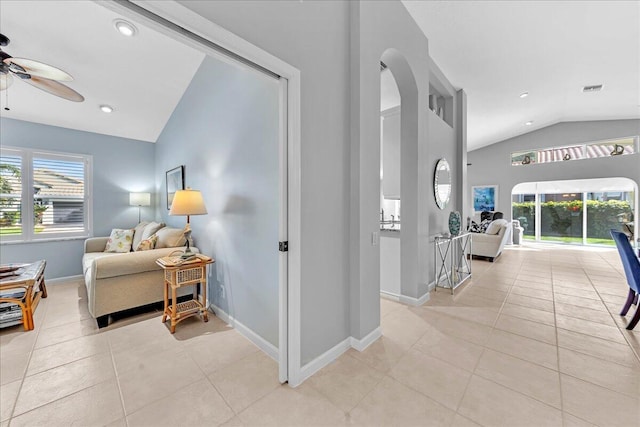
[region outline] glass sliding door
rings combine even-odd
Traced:
[[[594,244],[615,245],[610,234],[611,229],[620,230],[633,233],[633,208],[634,192],[590,192],[586,193],[587,224],[586,231],[587,244]]]
[[[535,240],[536,199],[535,194],[512,194],[512,219],[520,221],[520,226],[524,229],[523,238],[526,240]]]
[[[583,244],[583,193],[565,193],[561,194],[540,194],[541,227],[540,234],[540,240],[547,241],[555,241],[569,243]]]
[[[622,231],[634,242],[638,239],[635,210],[637,206],[637,184],[628,178],[604,178],[599,179],[535,182],[528,182],[515,185],[512,191],[512,218],[519,221],[524,231],[524,240],[590,245],[615,245],[610,235],[610,229]]]

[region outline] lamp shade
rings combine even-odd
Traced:
[[[129,197],[131,206],[150,206],[150,198],[151,194],[150,193],[138,192],[132,192]]]
[[[174,197],[169,213],[169,215],[201,215],[208,214],[200,191],[188,188],[184,190],[176,190]]]

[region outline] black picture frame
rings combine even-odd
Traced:
[[[181,165],[166,172],[166,191],[167,209],[170,210],[174,195],[177,190],[184,190],[185,186],[184,173],[184,165]]]

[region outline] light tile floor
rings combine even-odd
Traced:
[[[49,286],[49,299],[43,300],[35,315],[36,330],[25,334],[19,326],[0,331],[0,404],[1,426],[94,426],[306,425],[589,426],[640,426],[640,331],[625,331],[625,320],[617,314],[628,292],[616,250],[552,246],[524,246],[508,250],[494,263],[474,261],[474,280],[455,291],[455,296],[444,290],[432,293],[430,302],[421,307],[410,307],[381,299],[383,337],[363,352],[350,350],[295,390],[278,384],[276,363],[213,315],[207,325],[195,317],[180,324],[172,336],[156,311],[119,321],[100,331],[86,309],[86,294],[80,280]]]

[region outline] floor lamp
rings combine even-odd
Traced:
[[[129,197],[131,206],[138,206],[138,215],[139,213],[138,224],[141,220],[141,207],[150,206],[150,193],[138,192],[132,192]]]
[[[195,255],[190,248],[191,231],[190,224],[190,215],[201,215],[208,214],[200,191],[188,188],[184,190],[176,190],[170,210],[169,215],[187,215],[187,222],[184,233],[186,240],[186,249],[182,257],[184,259],[189,258]]]

